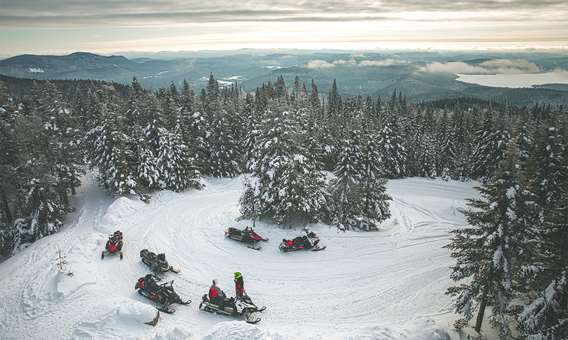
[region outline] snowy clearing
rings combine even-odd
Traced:
[[[301,234],[301,230],[285,229],[259,224],[256,229],[271,240],[258,252],[224,237],[224,230],[229,226],[245,227],[247,221],[234,222],[239,213],[237,204],[242,188],[242,178],[207,180],[207,190],[182,193],[157,192],[149,205],[126,198],[112,199],[98,188],[92,176],[87,176],[74,201],[77,210],[68,217],[67,225],[57,234],[40,240],[0,265],[0,333],[2,339],[338,339],[442,339],[457,338],[449,324],[451,313],[450,300],[444,293],[449,284],[449,267],[452,263],[447,250],[448,230],[464,224],[464,217],[459,211],[465,207],[465,199],[477,196],[472,183],[414,178],[388,181],[388,191],[394,199],[391,205],[392,218],[384,223],[384,230],[373,233],[340,232],[323,225],[312,226],[328,249],[320,252],[279,253],[279,241]],[[155,313],[151,303],[136,293],[134,287],[136,280],[149,271],[140,261],[139,251],[144,248],[165,253],[170,264],[181,267],[181,274],[167,273],[166,280],[175,280],[174,287],[181,297],[193,300],[190,306],[176,306],[176,314],[163,314],[157,327],[144,325]],[[235,270],[244,273],[246,291],[258,305],[268,306],[259,325],[250,325],[235,319],[199,311],[197,307],[212,279],[217,278],[228,296],[234,295],[232,275]],[[116,229],[123,230],[125,237],[125,257],[122,262],[117,256],[99,259],[108,234]],[[66,257],[73,277],[59,273],[54,265],[58,248]]]

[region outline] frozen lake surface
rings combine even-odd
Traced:
[[[568,71],[558,71],[556,72],[516,74],[485,74],[481,75],[463,74],[457,74],[458,76],[457,80],[467,83],[475,84],[492,87],[522,88],[531,87],[535,85],[552,84],[568,84]]]

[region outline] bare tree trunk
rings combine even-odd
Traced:
[[[477,333],[479,333],[481,329],[482,324],[487,303],[487,298],[488,288],[487,285],[484,289],[481,302],[480,305],[476,321],[475,329]]]

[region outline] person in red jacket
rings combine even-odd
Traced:
[[[244,287],[244,283],[242,274],[239,272],[235,272],[234,275],[235,289],[235,293],[237,297],[242,297],[247,294],[246,293]]]
[[[217,280],[214,279],[211,286],[209,290],[209,301],[214,304],[223,307],[226,296],[224,292],[217,286]]]

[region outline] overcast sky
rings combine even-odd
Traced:
[[[349,0],[271,1],[249,0],[43,0],[0,0],[0,54],[41,53],[65,53],[79,50],[106,53],[121,51],[161,51],[254,48],[290,48],[313,49],[323,48],[352,49],[380,49],[387,48],[432,49],[539,48],[568,48],[568,0]]]

